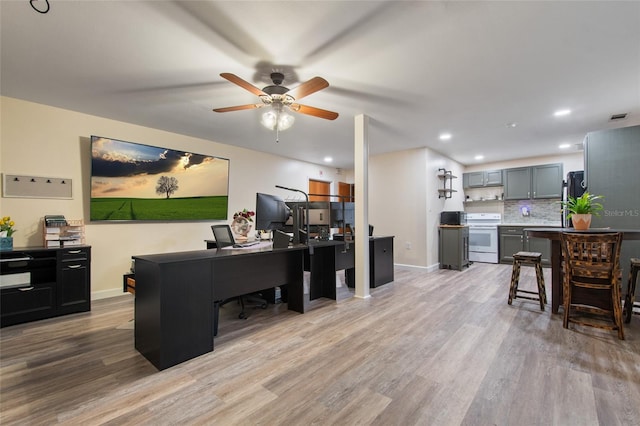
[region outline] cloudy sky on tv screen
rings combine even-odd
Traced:
[[[120,197],[157,198],[156,187],[159,176],[166,175],[176,177],[179,183],[179,189],[174,196],[182,197],[228,195],[228,160],[214,157],[104,138],[96,138],[92,144],[92,197]]]

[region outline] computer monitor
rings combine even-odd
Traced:
[[[256,193],[256,230],[278,230],[283,228],[291,215],[291,211],[283,199],[277,196],[263,193]]]
[[[235,240],[232,233],[230,226],[226,224],[221,225],[212,225],[211,228],[213,232],[216,243],[216,247],[219,249],[224,247],[231,246],[235,244]]]
[[[355,222],[355,202],[330,202],[330,222],[332,228],[343,228],[347,225],[353,225]]]

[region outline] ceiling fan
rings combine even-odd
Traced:
[[[282,85],[284,74],[274,71],[270,76],[273,84],[260,89],[236,75],[229,73],[219,74],[224,78],[259,97],[262,103],[250,104],[212,109],[218,113],[259,108],[271,106],[271,110],[264,114],[261,121],[264,126],[273,130],[284,130],[293,124],[293,117],[287,114],[287,110],[329,120],[333,120],[338,117],[338,113],[297,103],[299,99],[328,87],[329,83],[321,77],[315,77],[290,90]]]

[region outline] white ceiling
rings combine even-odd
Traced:
[[[27,0],[0,1],[1,26],[1,91],[3,95],[321,164],[325,156],[334,157],[334,167],[352,168],[354,115],[370,116],[369,144],[371,154],[428,146],[465,165],[477,164],[474,155],[484,154],[483,163],[567,152],[558,150],[559,143],[580,144],[588,131],[640,124],[640,1],[493,1],[224,1],[75,1],[49,0],[51,10],[43,15],[33,10]],[[285,86],[292,88],[317,75],[329,81],[331,87],[306,97],[301,103],[340,113],[334,122],[297,113],[294,127],[280,134],[280,140],[259,124],[260,109],[215,114],[212,108],[259,102],[259,98],[218,76],[223,72],[233,73],[261,88],[270,83],[268,77],[273,70],[285,72]],[[554,110],[570,107],[572,114],[562,118],[553,117]],[[628,112],[627,119],[610,123],[610,115]],[[444,131],[452,133],[452,140],[442,143],[437,136]],[[37,0],[35,6],[45,8],[45,0]],[[103,135],[123,139],[128,135]]]

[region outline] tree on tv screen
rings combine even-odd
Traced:
[[[160,195],[166,195],[167,200],[174,193],[179,189],[178,181],[175,177],[161,176],[158,181],[156,188],[156,193]]]

